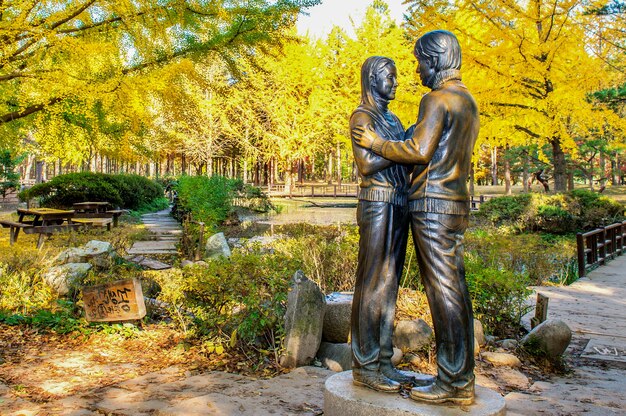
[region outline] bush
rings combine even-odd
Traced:
[[[285,312],[288,286],[291,277],[297,268],[296,262],[281,254],[241,253],[236,251],[230,259],[223,258],[211,261],[207,265],[187,267],[180,272],[163,275],[156,281],[162,289],[159,299],[172,305],[177,310],[188,310],[195,316],[192,323],[191,317],[176,313],[184,326],[194,324],[198,335],[211,337],[218,342],[228,342],[233,346],[237,344],[254,344],[263,348],[278,348],[283,331],[283,316]]]
[[[297,224],[284,229],[292,238],[278,240],[274,245],[276,252],[281,252],[297,261],[298,268],[302,270],[308,278],[316,282],[323,292],[328,294],[337,291],[349,291],[354,289],[357,265],[359,236],[357,227],[351,226],[334,227]]]
[[[550,195],[532,193],[513,196],[504,196],[491,199],[482,204],[476,218],[485,220],[496,226],[511,226],[521,232],[528,231],[539,231],[557,234],[563,234],[603,226],[623,219],[624,207],[617,202],[590,191],[584,190],[577,190],[562,194]]]
[[[466,257],[466,278],[473,305],[475,317],[481,321],[492,334],[506,337],[511,335],[511,331],[516,332],[520,325],[521,317],[531,309],[526,302],[532,291],[528,289],[529,281],[526,275],[503,269],[499,269],[486,264],[481,258],[470,255]]]
[[[479,257],[489,266],[494,268],[528,276],[532,285],[540,285],[548,281],[559,282],[571,280],[571,264],[576,255],[576,243],[573,236],[560,236],[549,234],[539,234],[527,233],[515,234],[507,233],[502,229],[491,228],[493,229],[471,229],[465,233],[465,244],[467,255]]]
[[[177,198],[173,210],[174,215],[181,221],[185,219],[204,222],[208,227],[213,229],[227,218],[232,211],[233,200],[236,194],[236,190],[241,181],[229,179],[221,176],[214,176],[210,177],[202,176],[181,176],[176,184]]]
[[[19,194],[20,199],[27,200],[39,198],[41,206],[64,208],[71,208],[74,203],[89,201],[108,201],[112,206],[135,210],[140,209],[144,206],[152,203],[156,200],[163,197],[163,189],[159,184],[147,178],[136,175],[111,175],[99,173],[83,172],[56,176],[46,183],[38,184]]]

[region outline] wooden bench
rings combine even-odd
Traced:
[[[28,223],[22,223],[14,221],[6,220],[1,220],[0,225],[4,228],[10,228],[10,245],[13,245],[17,240],[20,231],[22,228],[26,234],[26,229],[33,228],[33,225]]]
[[[85,226],[84,224],[59,224],[55,225],[48,225],[32,226],[28,228],[24,228],[24,234],[40,234],[37,243],[37,248],[39,248],[43,245],[44,239],[43,240],[44,235],[49,236],[55,233],[60,232],[70,232],[70,240],[72,237],[71,232]]]
[[[108,211],[102,212],[97,213],[85,212],[76,213],[73,218],[74,220],[79,219],[91,219],[96,218],[103,219],[107,218],[112,219],[112,226],[117,228],[118,224],[118,220],[120,216],[126,212],[125,210],[112,210]]]
[[[109,232],[111,230],[111,226],[114,221],[114,218],[104,218],[100,217],[88,218],[84,218],[72,218],[72,223],[76,223],[94,227],[106,227]]]

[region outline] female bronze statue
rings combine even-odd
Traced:
[[[351,338],[353,357],[353,383],[384,392],[396,392],[400,390],[400,383],[409,383],[414,379],[395,369],[390,362],[393,354],[392,336],[396,302],[406,249],[408,228],[407,198],[409,171],[404,165],[397,164],[353,143],[353,151],[360,178],[360,186],[357,219],[360,236],[357,275],[352,309]],[[366,59],[361,71],[361,103],[351,116],[350,123],[351,129],[370,125],[382,140],[404,140],[404,129],[400,121],[388,108],[389,102],[394,99],[397,86],[397,74],[395,64],[390,58],[376,56]]]

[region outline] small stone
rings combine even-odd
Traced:
[[[181,261],[181,267],[183,268],[191,266],[195,263],[194,262],[189,260],[185,260]]]
[[[486,338],[484,333],[484,329],[482,323],[478,319],[474,319],[473,322],[474,330],[474,334],[475,338],[478,342],[479,346],[483,346],[486,345]]]
[[[496,342],[496,338],[495,336],[487,335],[485,336],[486,344],[494,344]]]
[[[567,324],[561,320],[547,320],[536,327],[520,341],[528,352],[533,353],[544,354],[550,359],[555,359],[564,353],[571,341],[572,334],[571,330]]]
[[[416,320],[411,320],[399,321],[394,329],[393,338],[393,344],[398,348],[405,350],[413,350],[418,349],[425,345],[429,345],[433,332],[432,330],[425,321],[421,319]]]
[[[90,263],[96,267],[105,268],[109,268],[118,256],[110,242],[91,240],[85,245],[81,247],[70,248],[60,253],[57,257],[56,261],[61,264],[76,263]]]
[[[508,350],[513,350],[517,349],[518,345],[518,343],[516,340],[512,339],[506,339],[501,341],[500,340],[500,344],[503,349]]]
[[[323,324],[323,318],[325,306],[325,297],[315,282],[308,279],[302,271],[297,271],[293,277],[287,301],[287,310],[285,316],[285,350],[280,359],[280,365],[286,368],[290,368],[308,365],[315,357],[321,343]]]
[[[393,347],[393,355],[391,358],[391,362],[393,366],[397,366],[398,365],[402,362],[403,356],[404,355],[401,349]]]
[[[512,354],[506,353],[484,352],[480,355],[484,360],[496,366],[520,367],[522,364],[518,357]]]
[[[326,303],[324,316],[323,337],[323,341],[335,343],[344,343],[348,342],[348,338],[351,330],[351,316],[353,293],[339,293],[335,292],[326,296]]]
[[[352,365],[352,355],[351,346],[346,343],[336,343],[322,342],[317,353],[317,357],[323,365],[332,371],[337,372],[350,370]]]
[[[60,295],[65,295],[69,293],[71,287],[78,281],[87,275],[87,274],[92,267],[92,265],[88,263],[69,263],[50,268],[44,276],[44,281],[54,290]]]
[[[220,257],[231,257],[231,252],[228,243],[223,233],[218,233],[211,236],[207,241],[205,247],[205,257],[211,259],[216,259]]]
[[[201,260],[199,261],[194,262],[194,265],[202,267],[207,267],[208,265],[208,263],[204,261]]]

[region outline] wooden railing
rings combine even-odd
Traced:
[[[475,211],[479,210],[481,204],[490,199],[494,197],[495,196],[484,195],[480,195],[477,197],[472,195],[470,199],[470,210]]]
[[[284,185],[271,185],[265,189],[268,195],[274,197],[357,197],[358,193],[358,184],[344,184],[340,185],[336,184],[326,185],[298,185],[288,188]]]
[[[577,233],[577,250],[579,277],[584,277],[588,270],[596,266],[605,264],[606,260],[622,254],[626,249],[624,240],[626,239],[626,221],[583,233]]]

